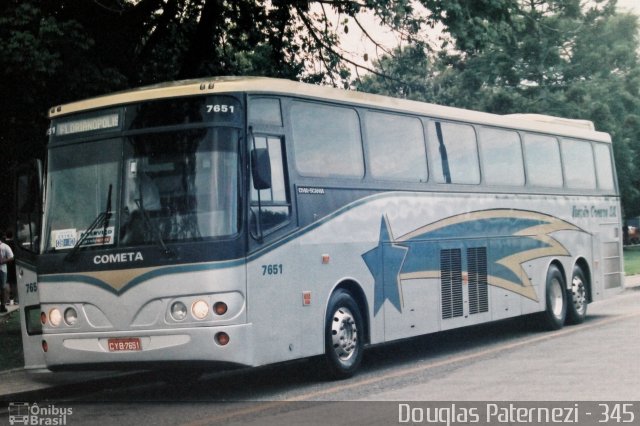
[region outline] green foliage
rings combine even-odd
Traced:
[[[171,80],[222,75],[264,75],[349,86],[352,69],[339,41],[344,26],[335,24],[334,14],[355,19],[366,12],[376,15],[383,25],[406,35],[417,33],[423,19],[415,14],[410,0],[369,0],[362,2],[347,0],[314,1],[308,0],[54,0],[0,0],[0,7],[0,111],[0,145],[3,149],[0,168],[7,169],[32,157],[43,157],[47,124],[46,111],[52,106],[122,89]],[[0,203],[0,230],[9,225],[10,181],[0,179],[0,194],[6,194],[8,201]]]
[[[624,248],[624,263],[625,275],[629,276],[632,275],[636,275],[640,274],[640,247],[636,246],[630,246]]]
[[[594,120],[599,129],[612,133],[626,214],[640,213],[640,182],[637,176],[640,105],[640,71],[638,67],[638,22],[633,16],[615,13],[615,0],[419,0],[233,0],[1,0],[0,5],[0,105],[0,144],[3,148],[0,167],[7,168],[34,156],[43,157],[46,127],[46,111],[50,106],[130,87],[178,79],[220,75],[265,75],[349,87],[353,86],[353,70],[369,67],[370,75],[356,83],[363,90],[500,113],[529,111]],[[341,46],[341,36],[359,25],[365,12],[376,17],[380,25],[396,32],[404,40],[402,47],[378,59],[372,66],[354,61]],[[7,225],[7,203],[0,203],[0,228]],[[427,30],[440,25],[445,29],[439,37]],[[7,183],[0,183],[0,193],[11,194]]]
[[[94,41],[86,36],[82,26],[76,20],[60,20],[55,14],[47,16],[39,6],[40,2],[27,0],[5,4],[0,12],[0,69],[0,95],[5,101],[0,106],[0,144],[10,152],[3,159],[5,168],[7,159],[23,160],[28,155],[33,155],[33,150],[24,150],[25,145],[34,147],[42,145],[46,123],[45,113],[49,106],[72,97],[102,92],[106,89],[123,85],[123,77],[116,69],[102,66],[93,56]]]
[[[419,63],[415,47],[400,49],[378,61],[375,66],[388,76],[370,75],[358,82],[358,89],[502,114],[528,112],[592,120],[598,129],[612,135],[623,206],[627,218],[640,214],[640,177],[638,173],[640,158],[640,72],[638,45],[638,20],[636,16],[615,12],[615,0],[584,3],[577,0],[490,0],[474,2],[459,0],[435,1],[422,0],[433,13],[440,14],[447,25],[446,30],[455,47],[430,52],[425,50]]]

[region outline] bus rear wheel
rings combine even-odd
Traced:
[[[565,321],[567,309],[567,292],[565,282],[563,275],[556,265],[551,265],[547,271],[545,298],[545,311],[541,312],[540,317],[542,326],[548,330],[557,330],[563,327]]]
[[[339,289],[332,294],[328,306],[325,323],[325,356],[330,376],[335,379],[344,379],[352,376],[359,366],[362,359],[363,349],[364,330],[362,316],[358,305],[347,291]]]
[[[567,323],[572,324],[581,324],[586,318],[588,302],[586,281],[585,276],[582,270],[579,266],[576,266],[573,271],[571,285],[569,292],[570,300],[568,301],[567,312]]]

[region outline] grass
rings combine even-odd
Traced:
[[[16,310],[5,323],[5,317],[0,322],[0,371],[5,370],[22,367],[23,365],[23,354],[21,338],[20,322],[20,312]],[[625,275],[631,275],[640,274],[640,246],[625,247],[624,252]]]
[[[14,311],[8,318],[3,316],[0,320],[0,371],[21,367],[24,365],[23,353],[20,324],[20,311]]]
[[[635,246],[631,247],[624,247],[624,259],[625,275],[633,275],[640,274],[640,246]]]

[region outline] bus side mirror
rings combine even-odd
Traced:
[[[251,155],[253,185],[256,190],[262,190],[271,188],[271,165],[269,153],[266,148],[257,148],[252,150]]]

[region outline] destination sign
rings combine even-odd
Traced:
[[[94,131],[113,129],[115,129],[119,127],[120,122],[118,113],[112,113],[95,117],[69,121],[57,123],[51,130],[51,133],[58,136],[62,136]]]

